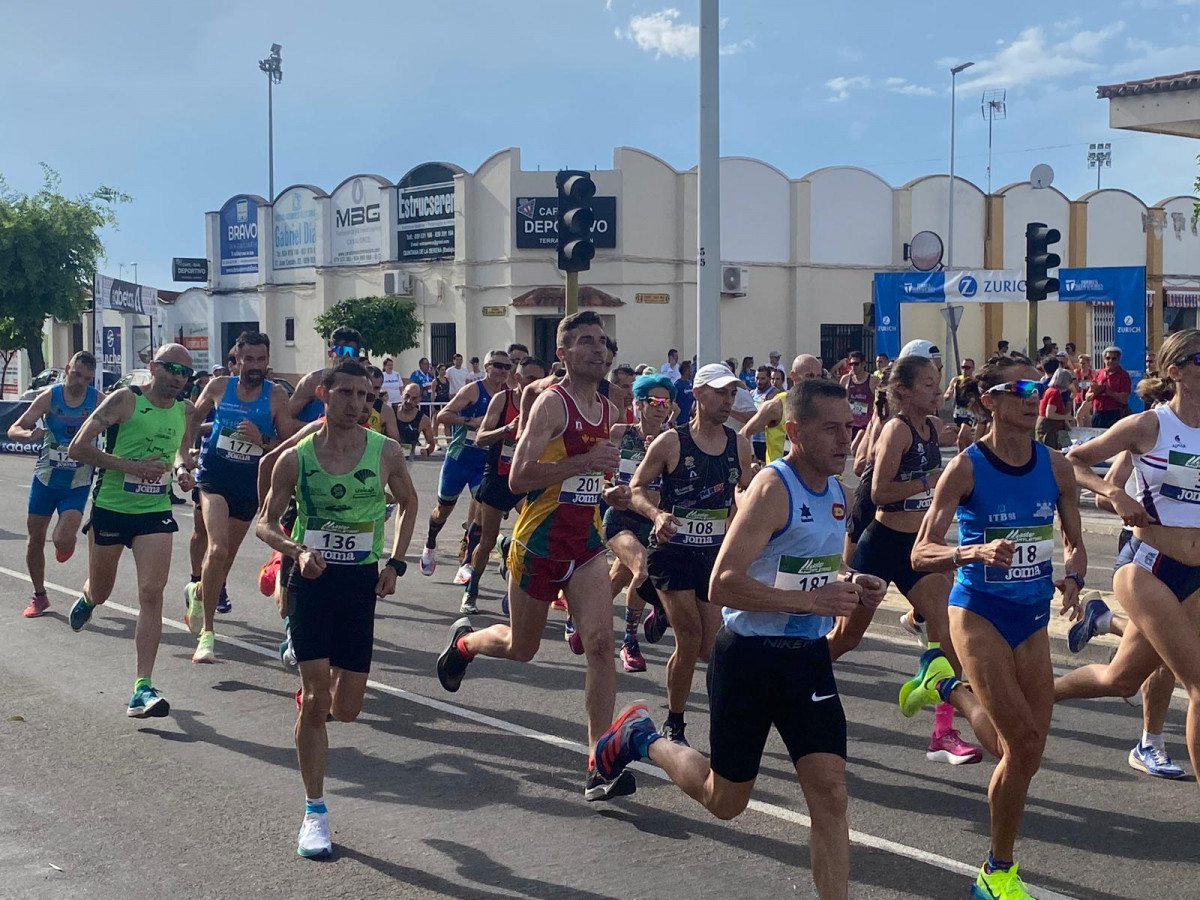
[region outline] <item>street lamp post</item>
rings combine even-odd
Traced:
[[[699,128],[697,204],[698,251],[697,288],[697,357],[700,365],[721,360],[721,313],[720,192],[719,31],[720,27],[719,0],[700,0],[699,70]]]
[[[972,66],[974,62],[968,61],[950,68],[952,82],[951,101],[950,157],[948,196],[948,225],[946,245],[947,251],[947,268],[953,269],[954,225],[956,105],[956,75]],[[945,300],[946,309],[945,314],[947,329],[953,353],[953,369],[946,367],[944,377],[948,379],[958,371],[960,358],[957,339],[957,330],[948,296]]]
[[[273,86],[282,82],[281,56],[281,45],[276,43],[271,45],[271,52],[269,57],[259,61],[259,69],[268,75],[268,132],[269,154],[269,200],[273,203],[274,197],[273,166]]]

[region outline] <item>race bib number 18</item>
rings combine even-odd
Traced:
[[[724,536],[729,513],[728,509],[692,509],[681,507],[675,507],[672,512],[673,516],[680,521],[680,526],[671,540],[672,544],[703,548],[712,548],[720,545]]]
[[[603,484],[603,475],[599,472],[588,472],[565,479],[561,484],[558,500],[560,504],[587,506],[599,506]]]
[[[986,528],[984,534],[985,543],[1003,539],[1013,541],[1015,545],[1011,566],[1007,568],[985,566],[985,582],[996,583],[1028,582],[1053,576],[1053,523],[1038,526]]]
[[[841,566],[842,558],[839,553],[826,556],[808,557],[800,557],[780,555],[774,585],[777,589],[799,591],[811,591],[827,585],[836,578]]]

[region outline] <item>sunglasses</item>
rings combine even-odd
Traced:
[[[487,364],[493,368],[505,371],[511,370],[513,368],[511,363],[505,363],[496,361],[492,361]]]
[[[1189,355],[1176,359],[1173,364],[1177,366],[1181,366],[1190,363],[1200,366],[1200,353]],[[1152,362],[1153,358],[1148,356],[1147,360]]]
[[[194,370],[192,367],[182,364],[157,360],[156,363],[170,373],[174,375],[187,378],[191,378],[194,374]]]
[[[653,397],[648,397],[641,401],[657,408],[666,408],[671,404],[671,400],[667,398]]]
[[[1023,399],[1036,396],[1038,392],[1039,382],[1032,380],[1019,380],[1017,381],[1004,383],[996,385],[988,389],[984,394],[1010,394]]]
[[[349,345],[337,345],[329,349],[330,353],[337,356],[350,357],[355,357],[359,354],[357,348]]]

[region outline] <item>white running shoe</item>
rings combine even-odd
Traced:
[[[185,623],[193,635],[199,635],[203,629],[204,623],[204,610],[203,603],[199,595],[199,584],[191,581],[185,588],[185,598],[187,602],[187,607],[185,611]]]
[[[901,615],[899,620],[901,627],[911,635],[922,648],[926,648],[928,642],[924,622],[916,622],[914,611],[910,610]]]
[[[436,568],[435,550],[428,548],[423,548],[421,556],[419,566],[421,573],[426,576],[432,576]]]
[[[307,858],[322,858],[330,856],[332,852],[332,844],[329,836],[328,819],[327,814],[317,813],[306,813],[298,836],[297,855]]]
[[[459,585],[465,585],[469,583],[473,575],[473,567],[468,563],[464,563],[458,570],[454,579],[454,584]]]

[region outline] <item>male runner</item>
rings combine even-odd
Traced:
[[[603,777],[614,778],[633,760],[649,758],[662,767],[676,784],[721,820],[739,816],[749,802],[771,725],[779,732],[795,768],[812,819],[810,845],[813,878],[821,900],[845,900],[848,894],[849,846],[845,776],[846,722],[825,638],[836,616],[844,616],[860,604],[879,605],[887,585],[872,576],[847,574],[842,567],[841,551],[847,503],[837,476],[843,471],[850,446],[851,413],[843,387],[820,379],[799,380],[787,394],[786,423],[791,449],[786,457],[769,465],[739,499],[740,511],[719,551],[712,577],[712,602],[722,605],[724,622],[709,665],[711,762],[686,745],[660,739],[645,705],[639,702],[625,711],[602,736],[593,749],[597,767]]]
[[[518,388],[506,387],[493,396],[479,428],[476,444],[488,452],[484,472],[477,494],[480,535],[472,557],[466,561],[472,571],[461,601],[460,614],[469,615],[479,612],[476,604],[480,582],[497,539],[502,518],[521,502],[523,495],[511,492],[508,477],[516,445],[521,388],[528,383],[545,377],[545,365],[538,359],[526,356],[522,360],[518,373]]]
[[[404,555],[412,536],[417,500],[399,444],[358,425],[369,393],[365,367],[350,359],[327,371],[317,392],[327,409],[321,429],[283,452],[273,469],[270,492],[256,526],[257,537],[295,562],[286,591],[292,643],[302,681],[301,707],[294,730],[298,758],[306,794],[306,812],[298,838],[297,855],[322,858],[332,853],[323,787],[328,740],[325,721],[329,714],[342,723],[353,721],[361,710],[371,662],[376,598],[394,594],[397,578],[405,573]],[[389,559],[380,570],[384,536],[385,486],[401,508]],[[294,497],[297,515],[290,539],[279,520]]]
[[[425,444],[420,453],[427,457],[433,453],[436,446],[436,435],[432,421],[421,407],[421,388],[416,382],[410,382],[402,390],[400,403],[395,414],[400,446],[409,448],[409,459],[414,457],[420,438],[424,436]]]
[[[710,575],[734,510],[734,493],[745,489],[751,481],[752,454],[749,440],[725,425],[741,382],[723,363],[701,366],[693,384],[697,414],[653,441],[633,476],[631,509],[654,523],[646,564],[649,579],[658,592],[675,633],[676,647],[667,665],[668,716],[662,732],[670,740],[686,744],[684,714],[697,659],[709,659],[721,620],[720,606],[708,603]]]
[[[766,461],[770,462],[782,457],[775,454],[775,442],[771,438],[771,432],[785,421],[784,399],[786,395],[781,386],[776,386],[780,388],[778,393],[761,404],[756,414],[740,429],[740,433],[749,439],[759,432],[767,432],[766,453]],[[823,369],[820,360],[810,354],[800,354],[793,360],[791,370],[791,382],[794,384],[807,378],[822,378]],[[783,454],[787,452],[786,441],[781,441],[778,453]],[[775,367],[774,372],[781,371]]]
[[[169,574],[173,534],[178,530],[169,500],[173,471],[184,491],[190,490],[194,482],[189,470],[187,435],[191,402],[177,399],[192,374],[190,353],[181,345],[172,342],[159,348],[151,364],[151,380],[148,386],[120,388],[107,396],[77,431],[68,448],[68,457],[98,469],[90,521],[83,528],[89,535],[89,573],[81,594],[68,615],[72,629],[79,632],[112,593],[123,546],[131,549],[135,560],[139,613],[135,632],[136,682],[126,713],[129,717],[162,717],[169,713],[169,703],[150,683],[161,634],[163,593]],[[107,437],[104,451],[95,443],[102,434]]]
[[[751,435],[751,443],[755,461],[761,464],[767,462],[767,447],[769,443],[774,445],[772,458],[781,458],[784,436],[782,424]],[[757,411],[764,403],[779,394],[780,390],[771,384],[771,374],[774,370],[765,364],[758,367],[755,372],[754,386],[749,395]]]
[[[597,739],[611,719],[615,701],[611,592],[601,533],[599,506],[602,494],[611,506],[627,506],[629,487],[602,488],[605,473],[618,470],[620,450],[607,438],[616,410],[597,391],[605,372],[605,337],[599,315],[588,309],[561,320],[557,334],[557,355],[567,369],[565,380],[542,391],[522,427],[509,475],[510,490],[530,494],[514,528],[509,559],[510,625],[501,624],[476,632],[466,616],[452,624],[449,643],[437,662],[438,679],[446,691],[457,692],[469,663],[478,655],[527,662],[535,656],[543,636],[550,602],[563,590],[585,648],[587,667],[584,694],[590,740]],[[631,775],[610,781],[602,780],[589,759],[584,795],[589,802],[630,794],[637,788]]]
[[[233,349],[240,375],[211,378],[195,404],[193,429],[198,428],[211,410],[216,410],[210,434],[201,452],[196,479],[207,536],[207,545],[199,583],[189,583],[184,593],[189,603],[184,621],[199,640],[192,661],[199,663],[215,663],[214,642],[215,615],[221,590],[257,510],[256,473],[262,455],[296,430],[296,423],[288,413],[288,397],[283,387],[264,378],[269,365],[270,339],[265,333],[243,332]]]
[[[865,357],[861,351],[855,350],[848,355],[850,371],[841,378],[841,386],[846,389],[854,420],[852,438],[864,430],[869,422],[872,404],[879,381],[867,372]]]
[[[484,380],[466,383],[437,415],[437,424],[455,426],[441,469],[438,488],[438,504],[430,515],[427,538],[420,562],[422,575],[431,576],[436,568],[435,554],[437,538],[464,488],[469,486],[472,494],[468,518],[470,524],[470,551],[478,537],[474,494],[480,484],[487,453],[476,445],[478,427],[493,395],[503,390],[513,367],[505,350],[493,350],[486,355]],[[465,562],[455,579],[456,584],[466,584],[471,576]]]
[[[309,373],[301,379],[288,403],[290,415],[299,422],[313,422],[323,414],[324,406],[319,397],[317,390],[329,366]],[[357,359],[361,353],[362,337],[358,331],[348,326],[340,326],[331,333],[328,354],[330,364],[345,358]]]
[[[387,402],[384,390],[384,372],[377,367],[369,365],[366,368],[371,387],[364,410],[364,420],[360,423],[369,429],[399,442],[400,437],[394,410]]]
[[[58,522],[53,535],[56,560],[63,564],[73,555],[94,469],[68,457],[68,444],[104,395],[92,387],[97,362],[92,354],[80,350],[69,362],[62,382],[42,391],[8,431],[9,438],[17,441],[42,442],[30,489],[27,514],[26,564],[34,590],[29,604],[22,614],[28,618],[40,617],[49,607],[44,581],[45,571],[44,545],[52,516],[57,512]],[[36,424],[44,418],[45,428]]]

